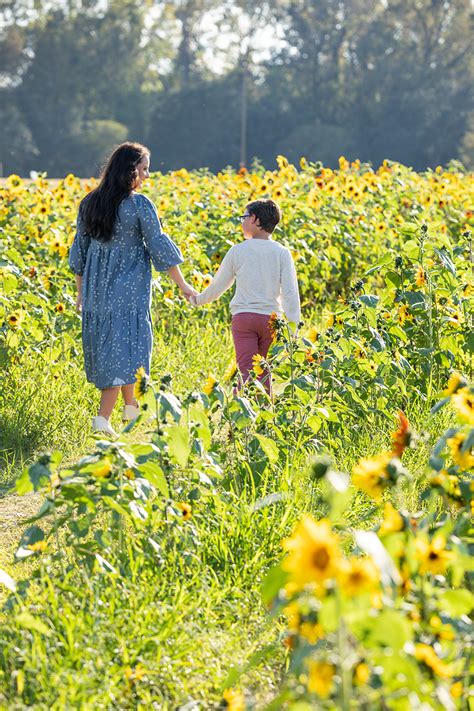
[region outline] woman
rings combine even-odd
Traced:
[[[101,399],[98,414],[92,421],[93,430],[115,435],[109,420],[121,389],[124,401],[123,421],[134,419],[139,411],[133,392],[136,372],[142,365],[149,374],[152,348],[151,297],[152,264],[159,271],[166,271],[188,299],[197,292],[185,281],[178,266],[183,260],[180,250],[162,230],[155,206],[147,197],[137,192],[145,179],[149,177],[150,151],[142,144],[126,142],[119,146],[112,154],[105,168],[99,186],[83,199],[79,208],[76,233],[69,257],[69,265],[76,275],[77,291],[77,308],[82,311],[82,335],[85,369],[88,380],[101,390]]]

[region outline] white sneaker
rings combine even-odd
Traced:
[[[135,420],[139,416],[140,412],[140,408],[132,405],[125,405],[123,409],[122,420],[124,422]]]
[[[97,416],[92,418],[92,428],[93,432],[103,432],[109,434],[110,436],[117,437],[117,434],[111,426],[109,420],[103,416]]]

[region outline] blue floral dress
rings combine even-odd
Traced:
[[[100,389],[134,383],[136,370],[142,365],[149,374],[152,348],[151,297],[152,265],[159,271],[167,270],[183,261],[181,251],[162,230],[155,206],[146,196],[132,192],[120,205],[112,239],[108,242],[102,242],[90,237],[85,230],[80,209],[78,217],[76,233],[69,257],[69,265],[73,272],[83,276],[82,336],[86,378]]]

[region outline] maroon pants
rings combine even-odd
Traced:
[[[232,333],[236,354],[237,363],[244,383],[249,377],[249,373],[253,366],[252,359],[257,353],[266,358],[273,336],[270,326],[270,315],[256,313],[246,312],[234,315],[232,319]],[[264,373],[257,377],[263,384],[268,393],[271,394],[271,377],[269,372],[264,369]]]

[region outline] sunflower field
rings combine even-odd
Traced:
[[[229,247],[242,238],[238,218],[247,202],[260,196],[275,198],[284,216],[274,235],[294,253],[304,317],[296,329],[283,319],[273,318],[274,340],[265,363],[256,357],[253,373],[270,368],[276,394],[271,401],[255,376],[237,393],[230,332],[229,295],[207,307],[195,309],[181,298],[165,274],[154,274],[154,348],[151,374],[138,371],[135,391],[141,406],[140,418],[121,430],[117,440],[101,439],[89,431],[99,396],[83,375],[79,315],[75,310],[75,282],[66,262],[81,198],[97,184],[71,175],[54,182],[41,174],[26,182],[14,174],[0,184],[0,464],[0,709],[218,709],[411,711],[472,709],[472,531],[474,448],[473,179],[456,163],[421,173],[387,160],[379,169],[341,157],[338,171],[302,159],[297,167],[278,155],[276,170],[179,171],[152,175],[143,190],[156,204],[165,230],[184,252],[183,274],[198,289],[205,288]]]

